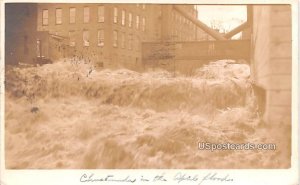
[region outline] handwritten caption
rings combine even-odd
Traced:
[[[89,174],[85,173],[81,175],[79,181],[83,183],[97,183],[105,182],[105,183],[109,182],[116,183],[137,184],[142,182],[145,183],[158,183],[167,182],[180,184],[184,184],[188,183],[191,184],[202,185],[206,183],[206,182],[210,182],[229,183],[234,181],[234,179],[227,174],[210,173],[203,175],[194,174],[196,175],[190,175],[186,173],[178,172],[173,176],[169,177],[164,173],[157,175],[155,175],[151,177],[150,175],[146,176],[142,175],[140,177],[136,177],[128,175],[123,177],[115,175],[109,174],[101,177],[94,174],[95,173],[91,173]]]

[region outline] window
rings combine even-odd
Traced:
[[[88,23],[90,18],[90,11],[89,7],[84,7],[84,14],[83,12],[84,16],[84,23]]]
[[[118,10],[115,6],[114,9],[114,13],[113,22],[116,23],[118,22]]]
[[[132,27],[132,13],[129,13],[128,16],[128,26],[131,27]]]
[[[136,29],[139,29],[139,16],[137,14],[136,19]]]
[[[83,46],[89,46],[89,31],[88,30],[84,30],[83,33]]]
[[[126,14],[125,10],[122,10],[122,19],[121,23],[124,27],[125,23],[125,18]]]
[[[131,33],[128,37],[128,49],[131,50],[132,48],[132,38],[133,38]]]
[[[104,22],[104,6],[98,6],[98,22]]]
[[[56,19],[55,18],[56,22],[55,20],[56,24],[62,24],[62,9],[58,8],[57,7],[55,15]]]
[[[118,46],[118,32],[114,30],[113,33],[113,46],[116,47]]]
[[[126,33],[122,32],[121,37],[121,48],[125,48],[125,34]]]
[[[142,31],[146,31],[145,30],[146,21],[144,17],[142,19]]]
[[[70,23],[75,23],[76,19],[76,8],[70,8],[69,12],[70,10],[69,14],[70,12]]]
[[[48,10],[46,9],[42,11],[42,25],[48,25]]]
[[[69,46],[74,47],[76,45],[75,40],[75,32],[73,31],[69,31]]]
[[[41,49],[41,41],[39,40],[37,40],[37,57],[41,57],[42,56]]]
[[[136,42],[135,47],[137,48],[135,48],[138,52],[140,49],[140,44],[139,37],[136,37],[136,41],[134,42]]]
[[[104,46],[104,30],[102,29],[100,30],[98,30],[98,46]]]

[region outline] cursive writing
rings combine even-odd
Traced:
[[[167,178],[165,174],[165,173],[148,177],[140,176],[140,178],[136,178],[129,175],[126,176],[122,178],[110,174],[102,177],[95,177],[94,173],[88,174],[90,175],[86,174],[81,175],[80,180],[80,182],[86,183],[101,182],[113,182],[128,183],[132,184],[136,183],[139,184],[142,182],[157,182],[155,183],[161,182],[165,182],[172,181],[177,183],[178,184],[184,184],[188,183],[198,185],[204,185],[206,181],[207,182],[211,181],[223,183],[221,182],[232,182],[233,180],[228,174],[224,175],[221,175],[217,173],[209,173],[204,176],[202,176],[198,174],[193,174],[193,175],[181,172],[177,172],[172,179]]]
[[[175,182],[180,183],[186,181],[192,181],[197,182],[199,178],[198,179],[198,175],[193,175],[195,176],[188,175],[180,172],[178,173],[174,176],[174,181],[177,181]]]
[[[203,182],[208,181],[212,181],[227,182],[232,182],[233,180],[231,177],[230,179],[228,173],[226,176],[222,177],[218,176],[218,174],[216,173],[210,173],[208,174],[202,179],[198,185],[201,185]]]
[[[103,178],[99,178],[95,177],[94,176],[93,172],[91,175],[83,174],[80,178],[80,182],[122,182],[135,183],[136,181],[136,179],[134,178],[129,177],[131,176],[127,176],[124,178],[117,178],[113,176],[115,175],[107,175]]]

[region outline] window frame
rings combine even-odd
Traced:
[[[104,47],[105,42],[104,44],[105,34],[104,36],[105,32],[104,34],[104,29],[98,29],[97,34],[97,46],[102,47]],[[102,35],[103,39],[101,39],[101,33],[102,31]]]
[[[142,31],[145,32],[146,30],[146,18],[144,17],[142,17]]]
[[[100,23],[106,22],[105,21],[105,9],[104,5],[98,5],[97,11],[98,19],[97,21]],[[101,13],[102,11],[102,15]]]
[[[123,9],[121,12],[121,25],[124,26],[126,25],[126,11]]]
[[[70,7],[69,10],[69,23],[71,24],[75,24],[76,22],[76,8],[74,7]],[[74,13],[73,17],[72,15],[72,11],[70,10],[74,10],[73,14]],[[73,18],[74,19],[71,18],[72,16]],[[73,20],[75,21],[72,21]]]
[[[69,33],[69,46],[72,47],[76,47],[76,41],[75,34],[75,30],[70,30]],[[75,43],[73,45],[72,42],[73,39],[70,38],[74,38],[74,40],[73,42]]]
[[[128,49],[131,50],[133,49],[133,34],[129,34],[128,37]]]
[[[117,30],[113,30],[113,47],[117,48],[118,46],[118,31]]]
[[[90,22],[90,7],[89,6],[85,6],[84,8],[83,6],[83,23],[87,24],[88,23]]]
[[[62,19],[63,15],[62,17],[63,11],[62,13],[62,8],[56,8],[55,11],[55,24],[57,25],[61,25],[62,23]],[[58,13],[60,9],[60,17],[58,16],[59,14]],[[58,21],[59,19],[60,21],[61,22]]]
[[[131,28],[132,28],[133,19],[133,15],[130,11],[128,14],[128,27]]]
[[[136,15],[136,29],[139,30],[140,28],[140,16],[138,15]]]
[[[89,47],[90,45],[90,39],[89,30],[85,29],[85,31],[84,29],[82,33],[83,43],[84,48],[85,47]],[[85,33],[87,33],[87,41],[85,44]]]
[[[116,24],[118,23],[118,9],[119,8],[115,7],[113,9],[113,23]]]
[[[42,12],[42,25],[44,26],[48,26],[49,24],[49,10],[47,9],[43,9]],[[44,12],[47,12],[47,16],[46,18]],[[45,24],[45,20],[47,20],[46,22]]]
[[[121,32],[121,48],[124,49],[125,49],[126,43],[126,41],[125,36],[126,38],[125,32]]]

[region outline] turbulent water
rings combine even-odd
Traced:
[[[205,66],[199,69],[191,76],[186,76],[165,71],[152,71],[141,73],[130,71],[125,69],[113,70],[96,70],[90,65],[83,62],[73,61],[61,62],[35,67],[22,68],[18,67],[8,67],[6,71],[5,126],[6,167],[11,168],[127,168],[252,168],[285,167],[282,161],[285,156],[281,151],[233,150],[216,151],[198,150],[198,142],[225,143],[273,143],[280,139],[270,130],[265,134],[267,128],[260,127],[255,99],[249,78],[249,66],[245,64],[236,64],[231,61],[218,61]]]

